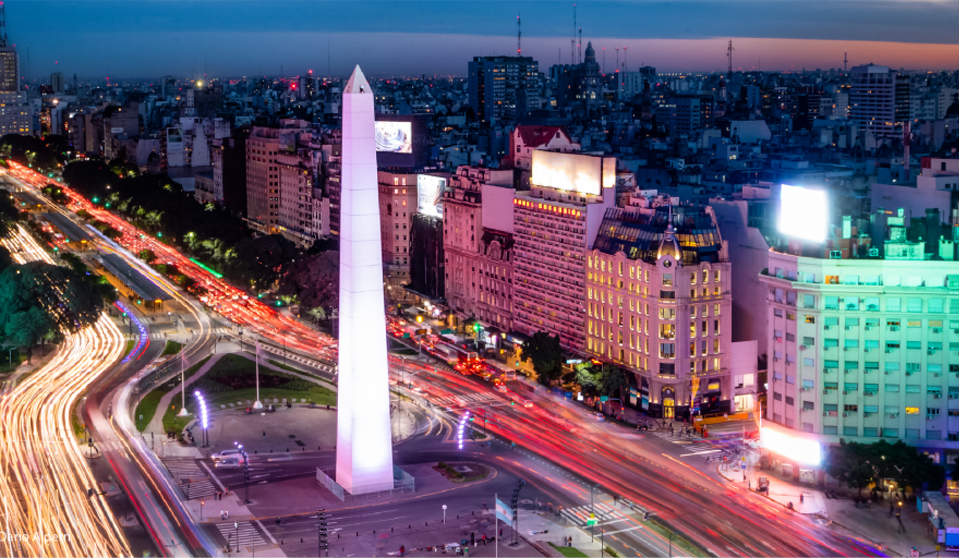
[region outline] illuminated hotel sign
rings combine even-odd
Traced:
[[[578,154],[535,150],[532,154],[532,168],[531,181],[533,185],[589,195],[600,195],[602,188],[615,188],[615,158],[605,158]]]
[[[558,206],[536,200],[520,199],[514,199],[514,205],[520,207],[538,210],[572,218],[579,218],[582,214],[581,210],[571,209],[572,208]]]

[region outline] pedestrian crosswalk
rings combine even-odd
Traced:
[[[252,522],[247,521],[234,522],[231,521],[223,523],[217,523],[216,527],[234,553],[239,551],[237,547],[249,549],[253,547],[264,546],[268,544]]]
[[[163,463],[168,469],[187,499],[199,499],[212,498],[216,490],[206,471],[200,468],[193,459],[163,459]]]
[[[654,431],[650,432],[653,436],[676,443],[689,443],[695,441],[701,441],[697,434],[687,435],[681,435],[681,430],[677,430],[673,433],[662,431]]]
[[[452,407],[465,406],[473,404],[479,404],[495,402],[502,402],[501,398],[489,393],[480,393],[478,394],[467,394],[455,396],[435,398],[431,399],[432,402],[438,405]]]
[[[580,526],[586,526],[591,516],[591,513],[595,513],[597,524],[607,524],[621,521],[627,519],[624,514],[608,505],[601,503],[596,503],[594,506],[586,505],[570,508],[564,508],[560,510],[561,515],[573,524]]]

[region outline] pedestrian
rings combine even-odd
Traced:
[[[225,510],[225,517],[228,521],[229,517],[229,511],[227,510]]]
[[[804,495],[801,491],[800,496],[800,503],[803,504],[804,502]]]
[[[264,430],[262,433],[263,440],[265,441],[266,439],[266,433]]]
[[[503,535],[503,530],[504,529],[500,528],[498,537],[501,539]]]

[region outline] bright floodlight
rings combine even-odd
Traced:
[[[779,221],[779,231],[786,236],[820,243],[825,241],[828,224],[827,222],[828,210],[825,191],[809,189],[783,184],[781,188],[781,201]]]
[[[760,433],[761,445],[767,449],[801,464],[819,466],[822,459],[821,444],[812,440],[792,437],[777,431],[766,428],[762,428]]]

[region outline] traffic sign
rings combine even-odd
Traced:
[[[597,518],[596,518],[594,513],[591,512],[589,517],[587,521],[587,526],[595,526],[598,522]]]
[[[601,402],[604,403],[608,401],[608,396],[601,396],[600,399]]]

